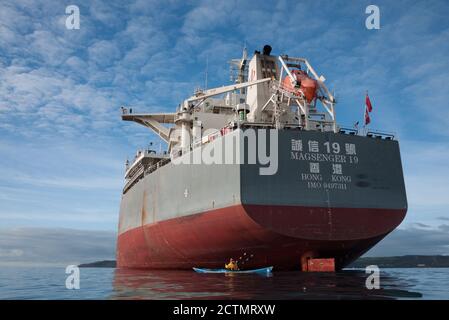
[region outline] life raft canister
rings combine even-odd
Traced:
[[[297,87],[293,86],[291,78],[288,75],[283,79],[282,84],[285,89],[295,94],[299,94],[299,90],[302,91],[308,103],[310,103],[316,96],[317,87],[318,85],[316,80],[310,78],[304,71],[295,69],[291,71],[292,76],[296,79]]]

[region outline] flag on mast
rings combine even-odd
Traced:
[[[365,125],[367,125],[371,122],[368,110],[368,108],[365,108]]]
[[[367,91],[365,101],[365,113],[364,115],[365,125],[368,125],[371,121],[369,113],[372,112],[373,108]]]
[[[366,97],[365,102],[367,108],[369,112],[372,112],[372,105],[370,99],[368,95],[368,93],[366,93]]]

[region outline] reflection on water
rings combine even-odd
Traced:
[[[399,299],[419,298],[423,296],[419,293],[412,291],[413,287],[410,283],[391,274],[381,274],[381,290],[368,290],[365,286],[365,282],[368,275],[362,270],[349,270],[336,273],[275,272],[270,275],[244,274],[199,274],[192,271],[159,271],[115,269],[111,299],[284,299],[288,300],[297,299]]]

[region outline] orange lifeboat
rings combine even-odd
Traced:
[[[316,97],[316,93],[318,85],[316,80],[310,78],[304,71],[295,69],[291,71],[292,76],[296,79],[297,84],[298,85],[294,86],[291,79],[288,75],[283,79],[282,84],[284,89],[296,95],[299,95],[299,90],[302,91],[308,103],[309,103]]]

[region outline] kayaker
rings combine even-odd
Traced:
[[[225,264],[225,268],[228,270],[236,271],[239,270],[238,266],[237,261],[236,261],[232,258],[231,257],[228,264]]]

